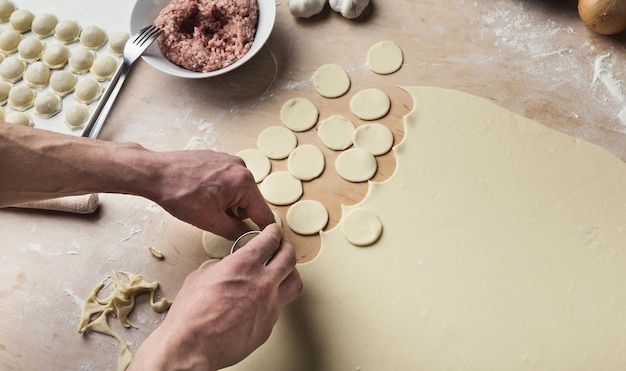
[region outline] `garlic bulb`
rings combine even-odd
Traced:
[[[288,0],[288,6],[291,14],[297,17],[304,18],[308,18],[321,12],[325,5],[327,0]]]
[[[610,35],[618,33],[626,29],[626,1],[622,0],[579,0],[578,7],[579,14],[584,23],[593,31],[605,35]]]
[[[359,17],[368,5],[370,0],[329,0],[329,4],[334,11],[341,13],[342,16],[346,18],[351,19]]]

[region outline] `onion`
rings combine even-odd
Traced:
[[[580,17],[586,25],[593,31],[600,34],[607,35],[616,34],[626,29],[626,0],[579,0],[578,6],[578,10]]]

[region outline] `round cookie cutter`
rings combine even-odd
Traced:
[[[236,251],[242,247],[257,235],[261,233],[261,231],[253,230],[245,233],[241,235],[236,239],[232,245],[230,250],[230,254],[232,254]]]

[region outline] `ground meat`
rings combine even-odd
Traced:
[[[155,25],[164,31],[157,41],[162,53],[171,61],[177,65],[188,70],[200,72],[208,72],[217,70],[230,65],[244,56],[249,50],[254,40],[258,19],[258,7],[257,0],[172,0],[160,13],[155,21]]]

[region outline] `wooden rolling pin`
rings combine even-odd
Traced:
[[[81,214],[87,214],[95,212],[99,205],[99,197],[97,193],[84,195],[63,197],[45,200],[29,202],[13,205],[10,207],[36,209],[60,211],[65,212]]]

